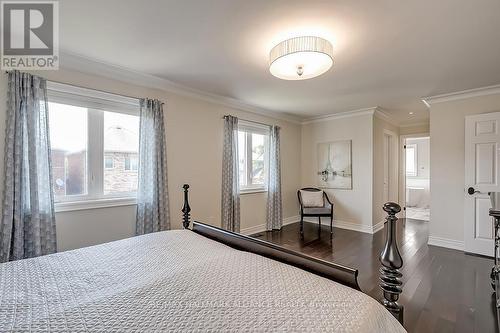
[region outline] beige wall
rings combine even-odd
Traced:
[[[387,130],[388,132],[395,135],[392,137],[393,149],[389,154],[390,162],[389,168],[391,169],[389,186],[390,186],[389,192],[390,194],[389,201],[393,201],[398,202],[398,183],[399,178],[398,171],[399,159],[398,161],[399,143],[399,128],[376,116],[374,117],[373,134],[373,218],[373,226],[385,220],[386,215],[382,208],[385,202],[384,197],[384,136]]]
[[[464,147],[465,116],[482,113],[500,111],[500,94],[431,104],[430,121],[430,143],[431,197],[430,237],[439,237],[460,242],[464,240],[464,209],[465,185],[464,180],[465,176],[464,166],[465,162]]]
[[[52,80],[109,92],[131,96],[157,98],[165,102],[168,162],[168,177],[172,228],[181,228],[182,184],[187,183],[191,185],[190,199],[193,219],[220,226],[221,174],[223,115],[232,114],[242,118],[281,126],[282,185],[284,218],[297,216],[297,206],[296,191],[300,184],[300,160],[301,131],[300,125],[231,108],[201,100],[182,96],[160,90],[131,85],[121,82],[71,71],[61,70],[57,71],[44,71],[37,74]],[[59,250],[65,250],[104,242],[132,236],[134,231],[135,206],[57,213],[57,221]],[[241,230],[265,224],[266,200],[266,193],[241,195]],[[0,100],[4,112],[0,112],[0,154],[3,155],[5,104],[5,100]],[[0,74],[0,91],[6,91],[6,74]],[[5,94],[1,94],[1,99],[5,99]]]
[[[302,127],[302,186],[317,186],[317,147],[318,143],[341,140],[352,140],[352,163],[353,190],[327,189],[326,191],[335,204],[335,220],[352,224],[364,225],[371,229],[372,223],[372,182],[373,114],[366,114],[351,117],[326,120],[305,124]]]

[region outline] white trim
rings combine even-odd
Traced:
[[[50,102],[66,104],[94,109],[138,115],[140,110],[140,106],[139,99],[115,94],[76,86],[52,81],[47,81],[47,94]]]
[[[90,200],[70,202],[60,202],[55,204],[55,213],[62,212],[81,210],[85,210],[103,208],[134,205],[138,204],[136,198],[128,197],[130,198],[116,198],[104,199]]]
[[[309,118],[304,120],[301,124],[304,125],[321,122],[339,119],[352,117],[366,115],[373,115],[378,108],[379,107],[371,107],[369,108],[365,108],[361,109],[342,112],[336,113],[320,116]]]
[[[160,90],[213,103],[275,119],[287,121],[296,124],[300,124],[302,118],[282,113],[283,112],[273,111],[258,107],[233,98],[218,95],[206,92],[175,83],[169,80],[152,75],[143,73],[123,67],[99,61],[71,53],[61,52],[60,59],[61,60],[60,67],[66,69],[108,78],[126,83]]]
[[[422,98],[422,102],[429,108],[434,104],[453,101],[483,96],[495,94],[500,94],[500,85],[494,85],[490,86],[472,89],[455,92],[426,97]]]
[[[333,226],[337,228],[345,229],[360,232],[371,234],[375,233],[375,226],[367,225],[344,221],[338,220],[334,220],[333,222]],[[307,222],[311,223],[318,224],[318,218],[317,218],[311,217],[313,218],[304,218],[304,221]],[[329,220],[325,219],[323,220],[322,221],[322,225],[328,225],[329,227]],[[298,217],[298,221],[300,221],[300,217]],[[378,224],[376,226],[379,227]]]
[[[410,123],[403,123],[398,126],[401,128],[408,128],[420,126],[428,126],[430,125],[430,121],[429,120],[427,121],[418,122]]]
[[[384,220],[382,221],[381,221],[376,224],[372,227],[372,233],[374,234],[383,229],[384,229],[385,223],[386,221]]]
[[[336,113],[329,114],[305,119],[301,124],[304,125],[321,122],[339,119],[352,117],[366,115],[373,115],[383,120],[396,127],[399,127],[399,123],[388,113],[380,107],[376,106],[377,107],[372,107],[353,110]]]
[[[393,201],[397,202],[399,199],[399,168],[400,160],[399,156],[400,152],[398,135],[394,132],[390,130],[384,128],[383,131],[384,136],[388,136],[392,137],[393,145],[389,148],[392,148],[389,153],[389,157],[391,157],[391,154],[394,155],[392,160],[397,162],[393,166],[389,172],[389,185],[392,183],[396,183],[396,193],[393,193],[394,189],[391,191],[391,187],[390,185],[388,191],[389,197],[389,201]],[[388,164],[391,166],[391,163]],[[372,167],[373,169],[373,164]]]
[[[375,110],[375,111],[374,115],[380,119],[385,121],[390,124],[396,127],[398,127],[401,125],[394,119],[393,119],[391,115],[379,107],[378,106]]]
[[[448,248],[461,251],[464,251],[464,241],[459,241],[451,239],[439,237],[432,236],[428,236],[428,245],[429,245]]]
[[[267,188],[249,188],[245,189],[240,189],[240,195],[252,194],[261,193],[266,193],[268,192]]]
[[[261,224],[259,225],[246,228],[240,230],[240,233],[244,235],[251,235],[259,233],[266,231],[266,226],[265,224]]]
[[[356,223],[334,220],[333,225],[334,227],[344,229],[361,232],[371,234],[373,234],[383,229],[384,227],[385,220],[380,222],[373,226],[361,225]],[[249,235],[258,233],[266,231],[266,224],[261,224],[259,225],[241,229],[240,233],[245,235]],[[284,218],[283,222],[283,226],[300,222],[300,216],[298,215]],[[310,223],[318,224],[318,218],[304,218],[304,221]],[[329,220],[323,219],[321,224],[329,226]]]
[[[266,224],[261,224],[259,225],[250,227],[242,229],[241,229],[240,233],[246,235],[250,235],[266,231],[267,229]],[[283,221],[283,226],[291,224],[300,221],[300,217],[298,216],[291,216],[293,217],[284,218]]]

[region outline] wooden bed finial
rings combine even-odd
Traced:
[[[190,213],[191,209],[189,205],[188,198],[188,192],[189,186],[188,184],[184,184],[183,186],[184,192],[184,204],[182,209],[183,217],[183,227],[184,229],[188,229],[190,224]]]
[[[396,223],[399,219],[395,215],[400,212],[401,208],[397,203],[389,202],[383,205],[383,210],[388,214],[385,225],[386,231],[386,240],[384,248],[380,255],[380,261],[382,265],[380,269],[380,287],[382,288],[384,298],[382,301],[383,305],[396,317],[401,324],[403,324],[403,306],[397,302],[402,291],[402,282],[401,280],[402,274],[399,270],[404,264],[397,245],[396,234]]]

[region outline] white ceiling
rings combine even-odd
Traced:
[[[147,1],[101,0],[72,1],[60,0],[60,51],[81,55],[95,60],[162,77],[182,85],[238,100],[265,109],[309,117],[376,106],[380,106],[401,122],[421,121],[428,118],[428,112],[420,97],[486,86],[500,83],[500,0],[423,0],[413,1],[381,0],[352,1],[238,0],[151,0]],[[317,78],[301,81],[286,81],[275,78],[268,72],[268,52],[275,44],[289,37],[312,34],[331,40],[334,47],[334,66],[329,72]]]

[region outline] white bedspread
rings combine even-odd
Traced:
[[[188,231],[180,230],[152,234],[42,257],[0,264],[0,331],[104,332],[197,331],[274,331],[317,332],[324,331],[347,332],[404,332],[403,328],[377,301],[362,293],[297,268],[253,254],[236,250]]]

